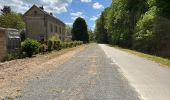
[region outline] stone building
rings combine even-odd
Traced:
[[[44,8],[42,7],[38,7],[35,5],[34,5],[24,14],[24,18],[26,25],[26,37],[29,38],[35,39],[40,41],[45,40],[46,40],[51,36],[55,35],[60,36],[58,37],[62,40],[64,40],[65,34],[65,25],[62,21],[55,17],[54,17],[52,13],[46,13],[48,12],[44,11]]]
[[[13,52],[17,53],[17,51],[19,51],[21,47],[21,41],[20,36],[18,32],[19,31],[15,29],[11,29],[7,28],[9,29],[1,28],[0,29],[0,61],[2,61],[4,57],[6,57],[8,53],[15,53]]]

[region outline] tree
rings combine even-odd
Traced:
[[[25,25],[24,21],[23,20],[21,15],[13,12],[5,14],[4,14],[0,16],[0,27],[9,28],[14,28],[20,30],[24,29]]]
[[[96,40],[95,41],[96,36],[95,38],[95,33],[90,29],[88,30],[89,38],[90,43],[91,42],[95,42]]]
[[[72,27],[68,25],[66,25],[66,36],[71,36],[71,33]]]
[[[106,26],[104,14],[103,12],[100,17],[96,22],[96,30],[95,28],[96,39],[98,43],[108,43],[108,38],[107,31],[105,27]]]
[[[1,8],[2,14],[6,14],[11,13],[11,7],[9,6],[4,6],[2,10]]]
[[[72,40],[75,41],[82,41],[86,43],[87,42],[89,42],[89,37],[87,25],[85,20],[84,19],[79,17],[80,18],[77,18],[73,24],[73,27],[71,33],[72,31]]]

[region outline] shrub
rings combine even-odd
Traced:
[[[60,50],[61,48],[61,42],[59,41],[54,41],[54,47],[53,45],[54,50]]]
[[[47,45],[45,44],[41,44],[39,48],[39,53],[43,53],[44,54],[47,50]]]
[[[19,59],[20,57],[19,53],[10,53],[2,60],[4,61],[8,61],[16,59]]]
[[[53,49],[53,44],[52,40],[48,40],[47,47],[48,45],[48,50],[50,53]]]
[[[28,57],[32,57],[33,54],[37,52],[38,52],[38,51],[40,44],[38,41],[31,39],[27,39],[23,42],[22,42],[21,46],[22,44],[22,50],[24,53],[25,51]]]

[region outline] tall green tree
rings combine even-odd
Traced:
[[[11,7],[9,6],[4,6],[2,10],[1,8],[2,14],[6,14],[11,13]]]
[[[108,38],[107,31],[105,27],[106,26],[105,21],[104,13],[102,13],[98,20],[96,22],[96,30],[95,28],[96,39],[98,43],[108,43]]]
[[[25,28],[25,24],[23,20],[21,15],[16,13],[12,13],[14,12],[10,13],[8,13],[6,14],[0,15],[0,27],[8,28],[12,28],[16,29],[21,30]]]
[[[143,52],[152,53],[150,54],[165,56],[167,57],[168,56],[170,57],[169,49],[167,48],[170,48],[170,28],[169,30],[170,24],[170,12],[169,14],[170,8],[170,1],[168,0],[149,0],[147,1],[149,5],[149,9],[138,21],[136,28],[136,32],[134,35],[134,48]]]
[[[0,11],[2,11],[2,15],[0,15],[0,27],[8,28],[12,28],[16,29],[21,30],[25,28],[25,24],[23,20],[22,14],[19,14],[11,11],[11,8],[8,6],[4,6],[4,8]]]
[[[88,31],[89,37],[89,41],[92,42],[96,42],[96,39],[94,31],[93,32],[90,28]]]
[[[87,42],[89,42],[89,37],[88,30],[86,22],[83,18],[79,17],[78,17],[73,24],[72,33],[72,40],[75,41],[75,40],[78,41],[82,41],[86,43]]]

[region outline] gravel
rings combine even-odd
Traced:
[[[102,49],[96,44],[91,44],[90,46],[77,54],[69,60],[64,63],[49,73],[40,77],[36,77],[27,81],[27,83],[23,89],[21,91],[21,96],[15,99],[16,100],[138,100],[141,98],[140,97],[133,87],[129,85],[128,81],[127,80],[120,71],[119,67],[108,58],[107,57]]]

